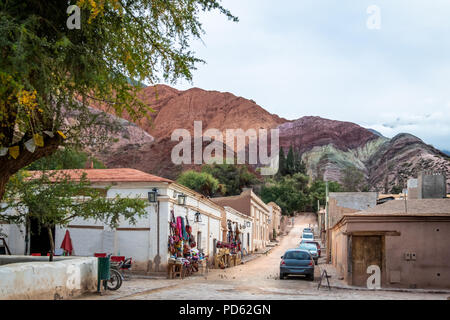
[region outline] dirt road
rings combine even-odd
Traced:
[[[315,224],[317,223],[313,214],[307,214],[307,215],[296,217],[294,226],[289,234],[280,241],[279,245],[273,248],[269,253],[238,267],[222,270],[214,270],[208,278],[210,280],[223,279],[231,279],[246,282],[261,281],[267,279],[278,279],[279,275],[279,270],[280,258],[287,249],[298,247],[303,229],[309,225],[307,224]]]

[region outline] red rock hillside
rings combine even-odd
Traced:
[[[376,134],[372,131],[353,123],[308,116],[292,121],[288,121],[268,112],[253,101],[227,93],[215,91],[208,91],[196,88],[182,91],[163,85],[145,87],[140,93],[140,98],[156,112],[151,114],[152,122],[145,118],[134,122],[145,132],[152,136],[139,135],[133,127],[131,135],[128,128],[122,137],[117,137],[119,142],[107,152],[99,152],[95,155],[111,168],[124,167],[134,168],[174,180],[183,169],[197,168],[193,165],[175,166],[171,160],[171,150],[178,142],[171,141],[171,135],[174,130],[180,128],[189,130],[192,134],[194,121],[203,121],[203,131],[213,127],[220,130],[243,128],[243,130],[264,128],[268,129],[278,127],[280,131],[280,144],[286,153],[291,145],[301,153],[309,174],[314,177],[338,181],[342,181],[342,173],[345,168],[354,167],[364,174],[369,189],[389,192],[394,186],[403,185],[408,178],[416,176],[419,171],[424,170],[444,171],[450,179],[450,163],[446,155],[427,145],[422,140],[410,135],[400,135],[391,139]],[[121,116],[129,121],[126,114]],[[144,140],[135,137],[145,136]],[[125,136],[129,138],[121,143]]]
[[[214,128],[221,130],[242,128],[244,130],[251,128],[255,129],[264,128],[273,128],[288,121],[268,112],[253,101],[226,92],[208,91],[197,88],[193,88],[185,91],[180,91],[165,85],[156,85],[143,88],[139,95],[139,97],[156,112],[150,113],[152,120],[144,119],[134,122],[150,134],[157,140],[164,139],[171,136],[172,132],[176,129],[186,129],[192,132],[194,121],[203,121],[203,130]],[[124,119],[131,120],[127,115],[122,115]],[[104,107],[95,106],[108,112]]]
[[[308,151],[316,146],[332,145],[341,150],[345,151],[363,146],[369,141],[378,138],[374,133],[354,123],[325,119],[320,117],[306,116],[294,121],[282,124],[278,127],[280,130],[280,144],[284,149],[288,149],[292,145],[301,153]]]

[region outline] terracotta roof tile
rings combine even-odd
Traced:
[[[68,175],[74,180],[79,180],[84,172],[86,173],[86,177],[88,181],[95,182],[163,182],[172,183],[173,181],[168,179],[157,176],[134,169],[128,168],[119,168],[115,169],[82,169],[60,170],[52,170],[46,171],[50,174],[60,172]],[[41,175],[42,171],[30,171],[33,177],[38,177]]]

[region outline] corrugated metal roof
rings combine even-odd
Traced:
[[[405,200],[392,200],[369,209],[346,215],[391,215],[427,215],[446,214],[450,214],[450,199],[446,199],[412,199],[404,201]]]

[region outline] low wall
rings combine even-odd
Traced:
[[[49,262],[47,257],[17,256],[0,256],[0,299],[4,300],[21,299],[67,299],[89,291],[95,291],[97,288],[97,258],[91,257],[55,257],[55,261]]]

